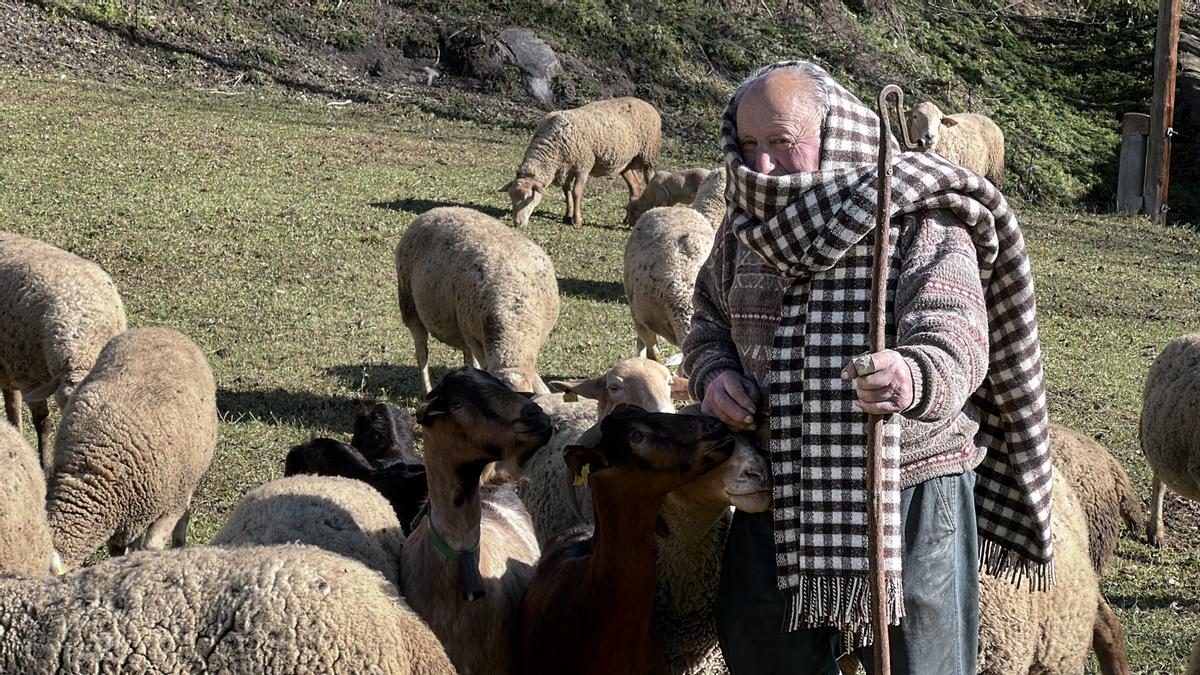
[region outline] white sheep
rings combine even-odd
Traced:
[[[0,573],[10,573],[29,576],[46,574],[50,570],[53,552],[50,532],[45,515],[45,478],[37,456],[17,430],[6,424],[0,422]]]
[[[354,559],[379,572],[393,584],[399,585],[400,559],[404,538],[399,522],[388,500],[374,488],[362,481],[348,478],[308,475],[298,475],[272,481],[247,492],[230,515],[226,524],[211,541],[211,545],[271,545],[297,542],[312,545]]]
[[[576,109],[551,112],[539,121],[522,162],[517,169],[515,179],[500,189],[510,196],[514,221],[518,227],[525,225],[550,185],[561,185],[567,203],[562,222],[582,225],[581,204],[584,187],[589,176],[604,176],[619,173],[627,183],[631,199],[636,199],[642,191],[635,172],[640,170],[648,183],[661,156],[661,118],[651,104],[632,96],[591,103]]]
[[[1144,388],[1140,427],[1141,449],[1154,473],[1150,520],[1147,524],[1146,534],[1150,545],[1161,547],[1164,543],[1163,502],[1167,486],[1184,498],[1200,501],[1200,333],[1182,336],[1169,343],[1151,365]]]
[[[383,577],[353,560],[306,545],[238,548],[195,547],[179,551],[136,552],[57,578],[23,578],[0,575],[0,672],[33,675],[65,673],[253,673],[257,675],[342,674],[451,675],[455,672],[438,640]]]
[[[725,462],[694,481],[668,494],[660,511],[666,537],[660,540],[657,561],[654,624],[664,648],[672,675],[715,675],[729,673],[718,644],[714,611],[726,538],[732,514],[731,506],[749,513],[765,511],[771,504],[770,467],[748,434],[737,434],[734,454]]]
[[[702,214],[715,230],[720,226],[724,219],[727,206],[725,194],[727,184],[725,170],[722,166],[713,170],[697,190],[696,196],[691,206]]]
[[[562,393],[537,396],[534,400],[553,420],[554,434],[543,449],[532,458],[524,470],[524,476],[513,485],[530,514],[539,543],[543,545],[554,535],[591,522],[591,496],[586,487],[577,487],[561,455],[568,445],[582,442],[585,435],[618,404],[632,404],[652,412],[674,412],[673,396],[679,396],[680,387],[686,391],[686,379],[673,377],[664,365],[642,358],[620,360],[602,375],[586,380],[552,381],[550,386]],[[564,395],[574,399],[581,397],[586,400],[564,401]]]
[[[1082,506],[1067,481],[1058,469],[1054,469],[1052,477],[1052,526],[1056,584],[1046,591],[1031,593],[1026,582],[1019,588],[1010,581],[985,574],[980,575],[980,653],[978,672],[984,675],[1015,675],[1024,674],[1065,675],[1083,672],[1092,639],[1100,597],[1098,577],[1090,562],[1087,525]]]
[[[699,188],[709,176],[711,171],[705,168],[692,168],[675,171],[658,171],[648,182],[641,194],[635,199],[630,199],[626,206],[626,224],[636,223],[643,213],[654,207],[690,204],[695,200]]]
[[[690,207],[659,207],[648,211],[639,218],[631,232],[624,249],[624,289],[637,334],[636,345],[638,356],[658,360],[657,336],[661,335],[672,344],[679,346],[690,330],[693,311],[693,297],[696,278],[711,250],[715,234],[710,222],[698,211]]]
[[[217,415],[214,378],[204,355],[190,339],[171,328],[131,329],[112,339],[101,351],[95,365],[68,401],[56,437],[53,469],[49,481],[46,507],[56,550],[67,567],[77,566],[105,540],[112,555],[120,555],[144,531],[143,547],[153,549],[184,545],[192,493],[210,464],[216,441]]]
[[[908,126],[911,138],[923,151],[931,151],[986,178],[999,188],[1002,183],[1004,168],[1004,135],[996,123],[984,115],[971,113],[945,114],[932,102],[922,102],[908,113]]]
[[[558,319],[560,301],[554,267],[548,255],[526,236],[479,212],[459,207],[434,208],[415,218],[394,250],[401,318],[413,337],[424,392],[432,390],[428,369],[428,335],[462,351],[466,365],[483,367],[517,391],[550,392],[536,372],[536,356]]]
[[[45,399],[53,395],[61,412],[67,398],[89,371],[102,347],[110,338],[126,330],[127,322],[123,303],[111,278],[97,265],[44,242],[9,233],[0,233],[0,384],[9,421],[20,430],[22,391],[30,409],[38,440],[38,450],[43,469],[48,469],[50,462],[52,429],[48,423],[49,409]]]

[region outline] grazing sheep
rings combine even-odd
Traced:
[[[30,410],[38,441],[38,451],[43,469],[49,469],[52,452],[47,398],[53,394],[61,412],[68,397],[88,373],[101,349],[108,340],[126,329],[127,321],[122,301],[112,280],[99,266],[46,243],[9,233],[0,233],[0,385],[9,421],[20,430],[22,391]]]
[[[591,103],[576,109],[551,112],[540,120],[513,181],[499,189],[510,197],[514,222],[519,227],[524,226],[550,185],[561,185],[567,203],[562,222],[582,226],[581,204],[584,187],[589,176],[604,176],[620,173],[627,183],[631,199],[637,199],[641,190],[635,171],[640,170],[648,183],[661,155],[661,122],[658,112],[648,103],[632,96]]]
[[[625,223],[632,225],[649,209],[662,206],[669,206],[693,202],[700,187],[709,176],[711,170],[703,168],[694,168],[675,171],[659,171],[649,180],[641,195],[627,203]]]
[[[700,186],[697,192],[696,197],[691,206],[702,214],[709,222],[715,231],[721,224],[724,218],[727,205],[725,196],[726,184],[725,168],[721,167],[713,170]]]
[[[399,585],[400,559],[404,538],[399,522],[391,506],[381,494],[366,483],[348,478],[309,475],[287,477],[269,482],[246,493],[223,527],[211,541],[211,545],[270,545],[292,543],[309,544],[354,559],[379,572],[393,584]]]
[[[1103,575],[1104,569],[1115,553],[1122,525],[1139,533],[1146,524],[1143,508],[1121,463],[1101,445],[1090,437],[1072,429],[1053,423],[1050,428],[1050,450],[1053,462],[1069,483],[1083,508],[1088,529],[1088,539],[1091,563],[1097,574]]]
[[[405,232],[395,250],[399,305],[402,318],[413,338],[424,391],[430,392],[427,343],[429,335],[463,352],[466,365],[481,365],[515,390],[550,393],[536,371],[536,355],[559,318],[559,296],[553,264],[544,251],[524,235],[477,211],[454,207],[434,208],[417,217]]]
[[[56,550],[67,567],[77,566],[105,540],[111,555],[120,555],[144,531],[143,547],[151,550],[184,545],[192,493],[210,464],[216,440],[217,418],[214,377],[204,356],[192,341],[176,330],[161,328],[131,329],[110,340],[100,353],[93,368],[68,401],[55,440],[54,464],[48,487],[47,512]]]
[[[45,675],[60,673],[248,673],[271,675],[363,673],[409,675],[453,675],[454,671],[437,639],[384,578],[358,562],[306,545],[237,548],[201,547],[169,552],[137,552],[58,578],[32,580],[0,575],[0,672]]]
[[[711,250],[715,233],[709,221],[695,209],[688,207],[659,207],[646,212],[635,224],[626,243],[624,254],[624,288],[637,334],[637,356],[658,360],[657,336],[661,335],[672,344],[679,346],[690,330],[693,311],[693,297],[696,278]]]
[[[593,532],[572,531],[549,545],[537,567],[521,607],[519,644],[521,673],[533,675],[562,673],[568,663],[572,672],[582,675],[620,673],[668,674],[667,657],[652,627],[656,589],[656,525],[667,494],[704,475],[729,457],[734,446],[731,432],[713,417],[650,413],[631,406],[620,406],[601,421],[596,446],[572,445],[565,449],[564,458],[572,473],[590,484],[597,523]]]
[[[1052,477],[1052,527],[1055,558],[1056,584],[1047,591],[1031,593],[1028,587],[1018,587],[1009,581],[986,574],[980,576],[980,646],[979,673],[986,675],[1017,675],[1024,674],[1065,675],[1083,672],[1097,617],[1097,609],[1102,601],[1096,572],[1092,568],[1088,547],[1088,532],[1083,507],[1061,472],[1055,468]]]
[[[673,387],[678,387],[674,378],[664,365],[642,358],[620,360],[603,375],[587,380],[553,381],[550,386],[565,394],[539,396],[534,399],[553,420],[555,432],[545,449],[535,455],[514,487],[530,514],[540,544],[569,529],[592,522],[590,493],[586,487],[574,486],[572,477],[562,459],[562,451],[568,445],[587,442],[581,440],[602,419],[619,404],[632,404],[649,411],[674,412]],[[570,402],[563,400],[564,395],[590,400]]]
[[[1002,184],[1004,169],[1004,136],[999,127],[989,118],[981,114],[963,113],[947,115],[931,102],[923,102],[908,113],[908,125],[911,137],[923,151],[933,151],[950,161],[985,177],[998,187]]]
[[[365,459],[378,468],[400,461],[410,464],[422,464],[421,459],[414,449],[415,444],[413,422],[408,412],[386,403],[365,400],[362,404],[353,421],[353,434],[350,445],[360,451]]]
[[[519,499],[508,486],[480,485],[480,476],[490,462],[522,466],[550,437],[553,430],[550,418],[534,403],[483,370],[464,368],[448,373],[413,416],[422,427],[430,496],[426,515],[413,530],[403,548],[401,577],[404,597],[437,634],[458,671],[464,675],[515,674],[516,621],[522,597],[540,553],[531,522]]]
[[[1186,499],[1200,501],[1200,333],[1182,336],[1169,343],[1151,365],[1144,388],[1140,427],[1141,449],[1154,473],[1150,520],[1146,527],[1147,540],[1153,546],[1160,547],[1164,544],[1163,501],[1167,486]]]
[[[45,478],[37,456],[15,428],[0,422],[0,572],[29,576],[45,575],[50,569],[53,552],[50,533],[45,516]]]
[[[410,464],[406,462],[395,462],[381,468],[373,467],[355,447],[327,438],[316,438],[305,444],[294,446],[286,456],[284,473],[285,477],[304,474],[313,474],[323,476],[339,476],[364,482],[383,496],[390,505],[405,535],[410,534],[412,521],[426,501],[428,491],[427,478],[423,464]]]
[[[747,434],[736,434],[733,454],[728,460],[691,482],[670,492],[665,498],[660,513],[667,534],[659,543],[654,620],[655,630],[663,645],[672,675],[716,675],[729,672],[719,648],[715,622],[714,609],[719,583],[722,558],[731,517],[730,506],[752,513],[769,509],[771,501],[770,468]]]

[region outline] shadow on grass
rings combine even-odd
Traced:
[[[386,202],[377,202],[371,203],[372,207],[417,215],[421,214],[431,209],[439,207],[462,207],[472,209],[501,220],[509,215],[508,211],[492,206],[475,203],[460,203],[413,198],[404,199]]]
[[[578,298],[603,302],[623,303],[626,301],[624,288],[622,283],[563,277],[558,277],[559,290],[564,294]]]
[[[236,391],[222,388],[217,390],[217,405],[222,421],[235,424],[253,421],[274,425],[292,425],[304,428],[320,427],[348,433],[352,430],[352,421],[358,409],[360,397],[318,395],[307,392],[295,392],[279,389]]]
[[[1196,598],[1172,594],[1125,595],[1115,594],[1106,594],[1105,599],[1111,607],[1122,609],[1136,609],[1146,610],[1172,608],[1193,608],[1197,606]]]

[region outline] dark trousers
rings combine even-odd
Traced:
[[[902,564],[905,615],[899,626],[892,626],[889,632],[892,673],[896,675],[967,675],[976,673],[978,642],[978,542],[974,504],[974,471],[926,481],[901,492],[900,511],[903,531]],[[786,602],[776,585],[775,551],[771,512],[752,514],[737,511],[733,517],[725,551],[716,611],[718,638],[731,675],[839,675],[836,664],[841,638],[839,630],[827,628],[782,632]],[[873,668],[870,647],[855,652],[869,674]]]

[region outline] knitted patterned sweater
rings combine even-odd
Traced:
[[[985,452],[973,443],[978,424],[967,399],[983,382],[988,364],[987,316],[974,245],[967,230],[951,213],[942,210],[895,219],[891,229],[893,244],[890,262],[886,319],[895,329],[895,344],[888,344],[905,358],[913,374],[914,402],[901,416],[901,487],[906,488],[936,477],[961,473],[980,464]],[[764,389],[772,340],[779,322],[777,314],[786,279],[756,253],[743,245],[726,222],[718,230],[712,253],[697,277],[693,326],[682,346],[693,397],[700,401],[711,381],[730,368],[751,377]],[[760,431],[768,425],[759,419]]]

